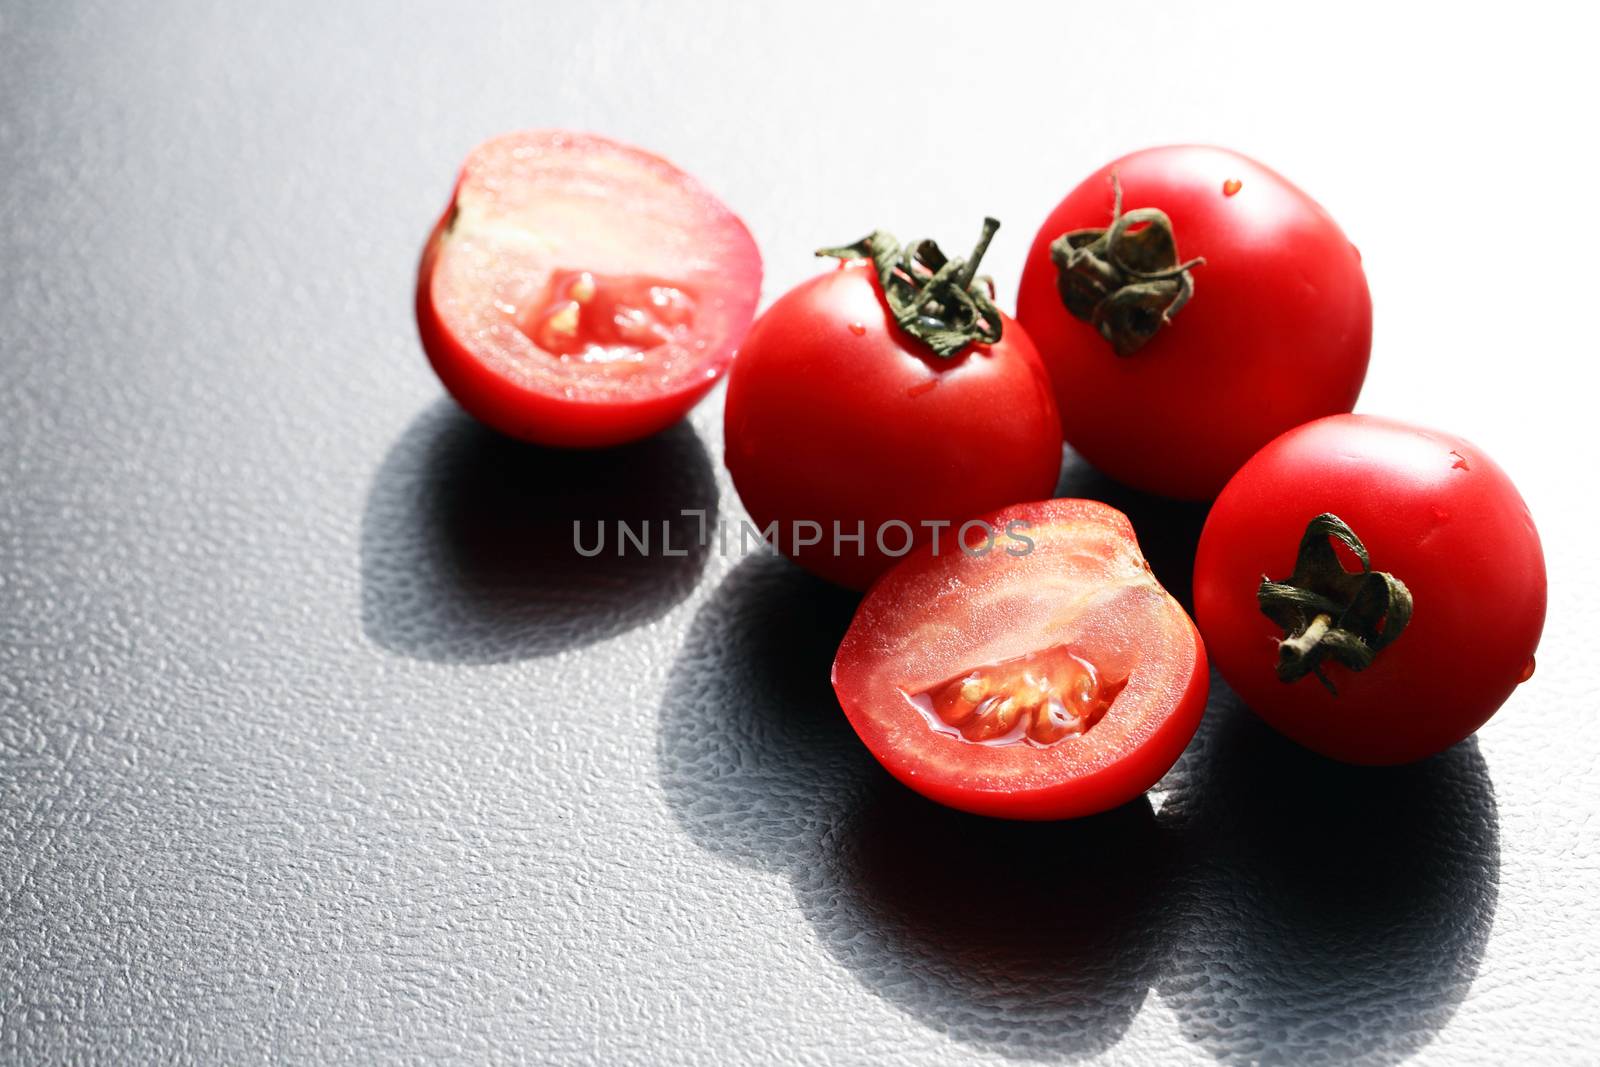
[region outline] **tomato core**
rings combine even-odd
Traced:
[[[1127,678],[1105,683],[1093,663],[1061,644],[974,668],[918,693],[905,694],[935,732],[970,742],[992,746],[1024,744],[1045,748],[1070,737],[1082,736],[1099,721],[1126,684]]]
[[[649,350],[668,343],[685,341],[692,331],[696,306],[694,298],[679,284],[655,278],[635,276],[607,276],[584,270],[554,271],[541,298],[530,303],[524,311],[514,312],[517,328],[539,348],[555,356],[590,363],[643,363]]]

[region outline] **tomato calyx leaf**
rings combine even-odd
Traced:
[[[993,301],[993,285],[990,279],[975,272],[1000,222],[992,218],[985,218],[982,233],[969,259],[948,259],[933,240],[925,239],[904,246],[887,231],[878,230],[850,245],[820,249],[816,255],[847,260],[867,259],[873,262],[886,302],[898,326],[942,359],[951,358],[971,343],[996,344],[1002,337],[1002,321]]]
[[[1169,323],[1194,294],[1193,268],[1205,264],[1203,256],[1180,262],[1172,222],[1160,208],[1143,208],[1123,213],[1121,182],[1114,171],[1111,177],[1114,193],[1113,218],[1110,227],[1072,230],[1052,241],[1049,252],[1057,270],[1057,286],[1064,306],[1076,318],[1093,326],[1119,356],[1133,355]]]
[[[1264,576],[1256,594],[1261,611],[1286,632],[1278,647],[1277,677],[1284,683],[1293,683],[1311,673],[1336,697],[1339,693],[1322,668],[1329,658],[1356,673],[1370,666],[1378,652],[1399,637],[1413,616],[1413,598],[1403,582],[1390,573],[1372,570],[1367,549],[1350,527],[1336,516],[1326,512],[1309,521],[1300,544],[1293,575],[1279,582]],[[1333,545],[1337,539],[1361,562],[1361,572],[1346,571]]]

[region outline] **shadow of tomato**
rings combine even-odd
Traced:
[[[785,875],[823,947],[868,990],[926,1025],[976,1047],[1016,1056],[1083,1056],[1115,1045],[1155,981],[1163,940],[1159,899],[1168,844],[1144,800],[1096,818],[1063,824],[1007,824],[948,811],[904,790],[876,765],[845,720],[829,683],[831,661],[857,601],[778,558],[761,555],[737,566],[698,613],[671,675],[659,717],[658,770],[668,805],[685,832],[702,847],[745,864]]]
[[[419,415],[386,456],[369,490],[361,533],[361,616],[366,636],[383,647],[422,660],[487,663],[547,655],[612,637],[657,618],[686,596],[699,580],[709,550],[700,541],[700,519],[682,511],[703,511],[708,530],[716,521],[717,491],[706,449],[686,422],[637,443],[604,450],[571,451],[538,447],[504,437],[475,422],[448,401],[441,401]],[[635,531],[650,528],[649,552],[618,548],[617,522]],[[606,538],[599,553],[587,558],[574,547],[575,522],[585,549],[594,549],[603,527]],[[672,556],[661,551],[663,523],[670,532]]]
[[[1182,917],[1160,990],[1190,1038],[1225,1063],[1399,1062],[1427,1044],[1455,1013],[1477,971],[1494,918],[1499,864],[1498,818],[1490,777],[1473,738],[1427,761],[1403,767],[1365,768],[1334,763],[1281,738],[1244,709],[1218,678],[1207,727],[1168,783],[1160,820],[1183,846],[1181,876],[1168,890]]]
[[[866,990],[925,1026],[979,1050],[1021,1059],[1079,1059],[1117,1046],[1154,987],[1191,1041],[1223,1062],[1395,1062],[1423,1047],[1453,1015],[1476,972],[1493,916],[1499,856],[1497,818],[1488,772],[1472,740],[1413,768],[1361,769],[1331,763],[1278,737],[1247,712],[1215,677],[1206,722],[1178,763],[1147,798],[1095,818],[1060,824],[1012,824],[950,812],[905,790],[878,767],[850,729],[829,685],[830,664],[857,600],[771,555],[736,566],[699,611],[674,666],[660,711],[657,767],[668,806],[687,836],[712,853],[786,877],[819,942]],[[1202,516],[1189,514],[1165,535],[1180,556]],[[1151,500],[1149,521],[1158,523],[1164,502]]]

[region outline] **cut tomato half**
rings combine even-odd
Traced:
[[[1108,505],[1086,500],[1053,500],[1010,507],[982,518],[1001,535],[980,555],[948,542],[938,555],[927,545],[890,570],[868,591],[840,647],[833,669],[833,685],[851,725],[881,764],[902,783],[940,803],[977,814],[1022,819],[1063,819],[1112,809],[1142,794],[1171,767],[1197,730],[1209,690],[1205,652],[1191,619],[1150,573],[1127,517]]]
[[[424,348],[443,385],[470,414],[506,434],[554,446],[602,446],[638,439],[676,422],[708,391],[725,369],[753,319],[762,273],[758,249],[742,221],[695,179],[658,156],[598,136],[560,131],[531,131],[504,135],[475,148],[462,168],[450,205],[426,244],[419,273],[417,313]]]

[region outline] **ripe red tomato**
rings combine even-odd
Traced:
[[[1112,478],[1144,490],[1184,499],[1209,499],[1254,452],[1280,433],[1315,417],[1352,410],[1365,376],[1371,340],[1371,304],[1358,252],[1323,208],[1275,172],[1237,153],[1214,147],[1182,146],[1142,150],[1106,165],[1066,196],[1041,227],[1026,261],[1016,313],[1036,343],[1053,380],[1067,442]],[[1113,227],[1119,186],[1125,228]]]
[[[472,416],[511,436],[556,446],[603,446],[644,437],[679,420],[716,383],[753,318],[761,280],[760,254],[742,222],[696,180],[658,156],[598,136],[561,131],[507,133],[475,148],[464,164],[449,206],[424,247],[415,302],[423,346],[443,385]]]
[[[929,242],[913,246],[911,253],[932,253],[931,264],[966,266],[966,276],[953,291],[920,291],[937,271],[904,257],[895,241],[883,233],[833,253],[849,260],[837,270],[802,283],[773,304],[752,327],[729,376],[725,414],[726,465],[749,513],[780,550],[814,573],[845,586],[863,588],[913,547],[940,534],[948,547],[961,520],[1006,504],[1051,495],[1060,472],[1061,436],[1048,378],[1025,331],[989,303],[985,280],[971,277],[992,227],[971,260],[946,261]],[[886,290],[879,263],[891,279]],[[962,308],[975,300],[984,309]]]
[[[1205,651],[1188,615],[1151,575],[1126,516],[1107,505],[1088,500],[1052,500],[1009,507],[984,517],[993,528],[1016,531],[1031,542],[1031,552],[1011,537],[981,556],[920,550],[887,573],[863,599],[832,667],[834,687],[849,721],[876,758],[901,782],[937,802],[978,814],[1024,819],[1067,819],[1116,807],[1140,795],[1170,768],[1195,733],[1206,704],[1208,677]]]
[[[1341,414],[1312,422],[1275,439],[1237,473],[1214,503],[1199,542],[1193,583],[1197,620],[1216,665],[1245,702],[1281,733],[1318,752],[1352,763],[1387,764],[1413,761],[1441,751],[1477,730],[1531,673],[1546,610],[1546,574],[1540,541],[1527,507],[1504,472],[1482,451],[1461,438],[1377,417]],[[1368,556],[1369,572],[1354,549],[1358,543]]]

